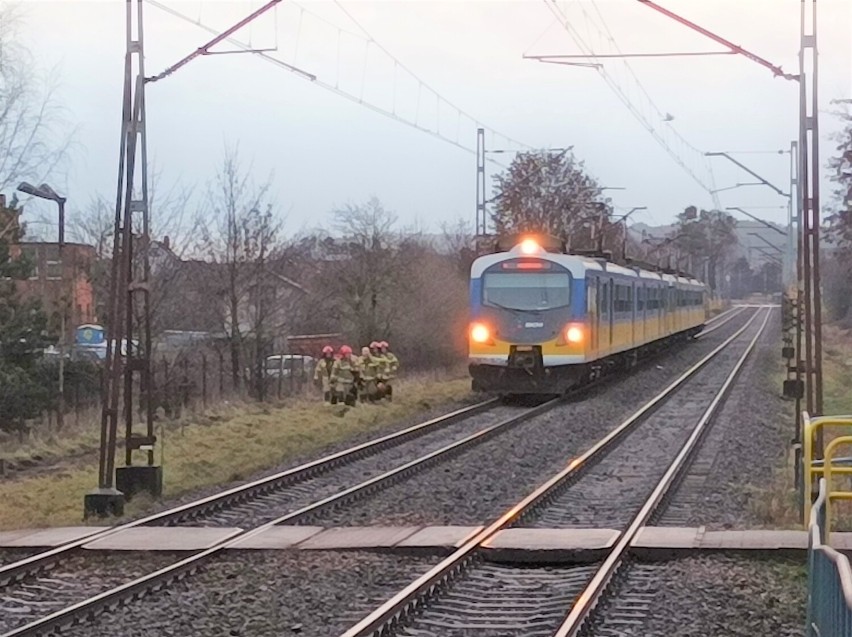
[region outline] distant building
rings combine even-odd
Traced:
[[[21,242],[17,247],[33,266],[29,279],[18,282],[17,289],[23,299],[38,299],[50,318],[61,316],[62,303],[66,301],[68,310],[68,328],[72,329],[79,325],[97,323],[96,308],[91,273],[96,257],[94,246],[76,243],[65,243],[60,260],[59,243],[39,242]]]
[[[98,322],[92,278],[92,272],[96,259],[96,248],[85,244],[65,242],[60,256],[59,244],[54,242],[22,241],[20,219],[22,208],[15,206],[15,199],[7,206],[6,197],[0,193],[0,239],[9,244],[11,259],[24,257],[31,263],[32,269],[29,278],[15,282],[16,289],[23,300],[38,300],[54,325],[58,325],[64,303],[67,308],[67,327],[70,332],[80,325]]]

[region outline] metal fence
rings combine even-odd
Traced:
[[[826,515],[827,504],[829,495],[827,482],[823,477],[819,482],[819,494],[811,509],[808,527],[809,539],[808,562],[808,595],[806,633],[807,637],[852,637],[852,568],[846,557],[825,544],[830,522]]]

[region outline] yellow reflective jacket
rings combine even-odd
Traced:
[[[349,388],[355,381],[359,372],[359,365],[356,357],[350,359],[342,358],[335,361],[332,367],[330,377],[330,383],[333,388],[345,390]]]
[[[314,381],[321,381],[322,385],[322,389],[324,392],[330,390],[331,380],[331,374],[334,363],[335,362],[333,358],[321,358],[317,363],[314,374]]]
[[[399,360],[393,353],[389,352],[385,352],[383,355],[386,360],[388,369],[388,378],[393,379],[396,375],[400,366]]]
[[[367,357],[363,356],[360,359],[360,367],[361,379],[367,382],[375,381],[379,377],[380,367],[380,363],[376,356],[371,356]]]

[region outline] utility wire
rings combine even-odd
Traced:
[[[476,149],[440,132],[439,113],[436,113],[436,125],[434,130],[424,125],[401,116],[391,110],[365,100],[334,85],[321,79],[315,75],[304,71],[267,52],[253,49],[246,43],[232,36],[226,39],[230,44],[309,81],[322,88],[377,113],[425,133],[472,154],[476,154]],[[483,125],[479,120],[452,104],[405,67],[369,36],[364,41],[379,48],[412,76],[418,82],[419,90],[424,88],[435,95],[437,99],[456,111],[460,119],[464,118],[476,126],[488,130],[493,137],[505,140],[514,145],[527,149],[533,148],[490,127]],[[214,28],[205,24],[199,19],[192,18],[157,0],[144,0],[149,4],[177,18],[192,24],[201,29],[218,36],[221,32]],[[486,156],[487,161],[505,168],[505,164]]]
[[[496,135],[508,142],[515,145],[524,150],[533,150],[532,147],[496,131],[490,127],[486,127],[474,117],[456,105],[442,97],[438,91],[422,79],[389,51],[370,34],[367,30],[343,5],[339,0],[334,0],[334,4],[356,25],[367,39],[392,60],[393,60],[398,67],[407,73],[421,85],[430,91],[442,102],[458,112],[461,115],[476,123],[478,126],[486,128]]]
[[[710,163],[701,151],[685,140],[670,124],[661,131],[652,120],[653,115],[660,121],[667,119],[661,109],[657,106],[628,62],[622,61],[622,65],[629,75],[628,82],[634,84],[644,98],[637,105],[629,93],[629,87],[625,86],[601,65],[597,70],[605,81],[634,116],[675,161],[683,169],[705,190],[711,195],[715,207],[720,210],[721,204],[715,191],[715,180]],[[557,0],[544,0],[545,4],[584,54],[594,58],[598,51],[581,36]],[[619,54],[621,52],[596,3],[591,0],[603,26],[598,23],[582,4],[579,5],[586,25],[593,36],[608,42]],[[666,130],[674,137],[674,141],[687,149],[689,153],[679,152],[667,139]],[[700,176],[693,167],[686,162],[697,159],[705,172],[705,177]]]

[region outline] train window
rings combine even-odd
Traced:
[[[641,312],[644,311],[645,293],[646,289],[643,287],[638,287],[637,290],[637,311]]]
[[[564,307],[570,305],[570,275],[566,272],[512,272],[486,272],[484,279],[484,304],[514,310],[543,310]]]
[[[609,283],[605,282],[601,285],[601,294],[599,299],[600,303],[600,314],[606,316],[609,312],[609,291],[610,287]]]

